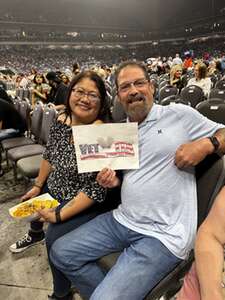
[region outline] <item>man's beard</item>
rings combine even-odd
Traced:
[[[128,118],[132,121],[136,121],[139,122],[144,120],[144,119],[147,115],[149,110],[148,107],[146,100],[146,97],[142,94],[140,93],[136,95],[130,95],[128,99],[127,114]]]

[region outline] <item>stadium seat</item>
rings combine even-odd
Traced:
[[[211,99],[209,100],[203,101],[199,103],[196,107],[197,110],[202,114],[211,120],[212,120],[218,123],[225,124],[225,101],[224,101],[221,99]]]
[[[32,179],[37,177],[39,172],[40,166],[42,159],[42,155],[40,154],[32,156],[31,156],[20,159],[17,163],[17,167],[19,171],[23,176],[27,178]]]
[[[167,80],[163,80],[160,82],[159,80],[158,88],[159,90],[168,85],[169,85],[169,81]]]
[[[13,148],[19,147],[27,145],[31,145],[36,143],[39,141],[40,135],[40,130],[42,119],[43,110],[43,106],[42,103],[37,103],[33,111],[32,110],[31,118],[29,115],[29,119],[31,123],[30,128],[30,129],[27,136],[20,136],[18,137],[5,139],[1,142],[2,150],[5,151],[7,164],[8,166],[8,151]]]
[[[182,100],[179,96],[180,95],[171,95],[161,100],[160,105],[164,105],[162,106],[168,105],[172,103],[181,103],[186,105],[190,105],[190,103],[188,103]]]
[[[225,90],[225,79],[222,79],[220,80],[216,83],[215,88],[222,90]]]
[[[40,134],[39,144],[27,145],[10,149],[8,152],[8,159],[12,162],[14,173],[14,177],[16,181],[17,178],[17,162],[21,159],[28,157],[42,154],[42,153],[44,149],[44,145],[47,143],[50,127],[57,114],[56,110],[52,107],[46,106],[44,109],[41,127]]]
[[[200,102],[204,100],[205,98],[203,90],[199,87],[194,85],[189,85],[191,86],[187,86],[182,89],[180,95],[181,99],[188,103],[190,103],[192,107],[194,107]]]
[[[172,95],[176,95],[178,94],[178,90],[177,87],[169,85],[167,85],[159,89],[159,95],[158,100],[160,104],[162,100],[167,97]]]
[[[211,90],[209,95],[208,99],[215,98],[219,98],[224,100],[225,102],[225,90],[221,90],[217,88],[215,88]]]

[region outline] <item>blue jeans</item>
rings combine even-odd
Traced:
[[[127,300],[138,300],[143,299],[150,290],[178,264],[181,260],[175,256],[157,239],[137,233],[123,226],[114,219],[112,212],[108,212],[99,216],[60,238],[52,245],[50,254],[51,260],[57,268],[63,272],[78,289],[85,299],[98,300],[116,300],[120,299]],[[122,252],[113,268],[107,273],[97,264],[96,260],[105,255],[122,250]]]
[[[5,139],[16,137],[21,135],[19,130],[17,129],[10,128],[8,129],[1,129],[0,132],[0,141],[4,140]]]
[[[71,288],[71,283],[65,275],[52,264],[49,254],[52,245],[57,239],[92,219],[98,215],[99,211],[92,206],[91,208],[71,218],[64,222],[57,224],[50,223],[48,226],[45,239],[46,239],[46,245],[48,257],[53,279],[53,290],[55,295],[59,297],[63,297],[69,293]]]

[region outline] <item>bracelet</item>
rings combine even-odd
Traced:
[[[42,189],[42,186],[37,184],[38,183],[36,183],[32,186],[37,187],[40,189]]]
[[[55,210],[56,223],[61,223],[62,219],[61,221],[60,210],[58,209]]]
[[[38,187],[38,188],[42,189],[43,185],[44,184],[39,183],[41,182],[35,181],[34,186],[34,187]]]

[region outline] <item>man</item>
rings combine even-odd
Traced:
[[[25,132],[26,128],[26,124],[22,117],[21,116],[12,103],[10,103],[4,99],[0,99],[0,142],[4,139],[19,136]],[[1,144],[0,147],[0,177],[4,175],[4,171],[2,170],[1,163],[2,159],[1,150]]]
[[[194,263],[189,273],[185,277],[184,283],[182,288],[178,295],[177,300],[225,300],[224,282],[225,283],[224,273],[222,277],[224,265],[224,255],[225,233],[225,220],[224,216],[225,212],[225,186],[217,196],[208,216],[200,227],[197,235],[195,249],[195,254],[197,273],[196,272]]]
[[[173,59],[172,63],[173,67],[175,65],[182,65],[183,61],[182,63],[182,59],[181,59],[179,54],[177,52],[175,56]]]
[[[59,110],[61,110],[65,108],[65,104],[67,92],[67,87],[62,81],[57,74],[57,73],[51,71],[47,73],[46,77],[48,80],[49,84],[51,87],[51,89],[49,94],[47,97],[47,102],[50,102],[54,104],[56,109]]]
[[[209,154],[217,150],[225,152],[225,137],[224,126],[210,121],[193,109],[184,105],[159,106],[153,103],[153,97],[154,89],[149,80],[146,68],[140,62],[124,62],[117,70],[115,77],[119,101],[121,102],[127,114],[129,122],[138,122],[140,165],[139,169],[124,171],[121,192],[121,205],[112,212],[103,214],[56,241],[52,247],[51,258],[56,267],[62,271],[78,289],[85,299],[100,300],[138,300],[143,299],[152,288],[181,261],[186,258],[193,247],[197,220],[197,200],[194,167]],[[113,170],[104,169],[97,175],[97,180],[103,187],[112,188],[119,185],[120,181]],[[115,265],[107,274],[97,265],[96,260],[103,256],[116,251],[122,252]]]

